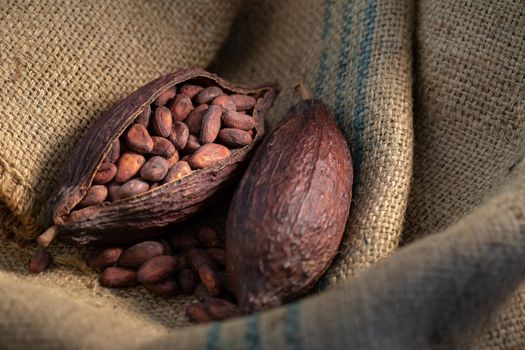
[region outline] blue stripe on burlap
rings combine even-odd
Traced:
[[[333,4],[333,0],[325,0],[324,3],[323,30],[322,28],[322,47],[319,62],[318,72],[317,77],[315,89],[315,96],[320,98],[323,93],[325,82],[326,69],[327,69],[326,61],[328,56],[327,49],[328,51],[328,39],[332,24],[331,21],[332,13],[331,9]]]
[[[286,308],[286,313],[284,321],[284,327],[283,331],[284,335],[284,339],[287,349],[296,350],[302,349],[302,343],[300,333],[300,315],[299,304],[295,302],[290,304]]]
[[[247,318],[245,325],[245,341],[246,349],[255,350],[261,350],[260,322],[260,313],[256,313]]]
[[[209,326],[208,331],[206,337],[206,350],[220,350],[221,348],[221,339],[220,335],[221,323],[219,322],[214,322]]]

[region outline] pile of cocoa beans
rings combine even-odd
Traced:
[[[208,226],[202,226],[194,234],[180,233],[169,234],[155,241],[144,241],[129,247],[109,247],[89,259],[88,264],[91,268],[101,271],[100,284],[105,287],[112,288],[124,288],[136,286],[141,284],[150,292],[165,297],[173,296],[178,294],[193,295],[201,302],[190,304],[185,311],[191,321],[199,323],[225,319],[240,315],[240,309],[235,305],[233,295],[229,290],[225,272],[225,254],[224,247],[215,230]]]
[[[152,104],[145,107],[130,126],[113,142],[111,148],[99,166],[91,185],[82,201],[76,207],[81,208],[99,204],[107,201],[112,202],[146,192],[166,183],[173,182],[191,174],[192,170],[206,168],[229,157],[233,149],[244,147],[252,142],[255,130],[255,120],[252,116],[256,100],[253,96],[238,94],[227,94],[218,86],[205,87],[191,84],[184,84],[179,87],[173,86],[159,95]]]

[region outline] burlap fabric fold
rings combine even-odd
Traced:
[[[65,1],[4,1],[0,6],[0,236],[0,344],[2,348],[47,348],[316,349],[322,348],[419,349],[429,348],[518,349],[525,347],[525,253],[525,165],[523,161],[525,121],[525,6],[518,1],[388,1],[368,0],[280,1]],[[77,263],[89,250],[55,244],[51,248],[58,266],[37,276],[27,274],[24,265],[35,245],[23,243],[40,233],[35,220],[56,179],[60,164],[90,126],[103,111],[144,83],[162,74],[189,65],[200,65],[238,83],[278,80],[283,90],[269,116],[274,124],[296,100],[291,87],[302,79],[315,96],[330,104],[353,152],[355,177],[353,205],[341,249],[315,295],[265,313],[204,326],[189,326],[182,311],[191,298],[160,299],[142,289],[110,290],[99,287],[96,276]],[[203,217],[215,222],[221,211]]]

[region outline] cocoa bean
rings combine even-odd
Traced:
[[[180,88],[179,92],[186,95],[187,96],[191,99],[204,89],[202,86],[195,85],[191,84],[185,84]]]
[[[246,146],[252,142],[252,138],[248,132],[242,130],[230,128],[221,129],[218,136],[220,141],[226,145],[234,148],[238,148]]]
[[[119,267],[107,267],[103,272],[100,277],[100,284],[105,287],[114,288],[121,288],[132,287],[138,285],[138,282],[136,278],[136,271],[132,269]]]
[[[106,199],[108,194],[108,190],[106,186],[102,185],[94,185],[89,188],[86,193],[85,197],[78,204],[79,208],[100,204]]]
[[[117,195],[119,199],[123,199],[138,195],[148,191],[149,189],[149,183],[140,179],[132,179],[120,186],[119,190]]]
[[[143,110],[136,119],[135,122],[136,123],[142,124],[143,126],[147,128],[149,125],[150,116],[152,111],[151,108],[151,106],[149,104],[145,106]]]
[[[172,127],[173,119],[171,111],[167,108],[162,106],[156,109],[152,123],[152,127],[157,136],[167,137],[170,135]]]
[[[112,202],[116,201],[120,199],[119,193],[120,185],[114,182],[107,184],[108,192],[108,199]]]
[[[164,255],[173,255],[173,249],[172,249],[170,244],[169,243],[166,239],[159,239],[158,242],[162,244],[164,248]]]
[[[203,117],[208,108],[208,104],[201,104],[191,111],[187,118],[186,118],[185,122],[187,125],[191,134],[196,135],[200,133],[202,122]]]
[[[178,252],[177,256],[179,263],[179,267],[182,271],[182,269],[190,268],[191,266],[188,251],[184,251],[182,252]]]
[[[195,152],[201,145],[200,145],[197,137],[193,135],[190,134],[185,148],[184,148],[183,152],[188,155]]]
[[[225,252],[225,250],[221,248],[215,247],[213,248],[209,248],[205,249],[206,254],[208,254],[219,266],[224,267],[226,263]]]
[[[174,121],[182,121],[187,118],[188,115],[194,108],[190,98],[184,94],[180,94],[176,96],[174,101],[170,108]]]
[[[202,104],[211,102],[212,100],[221,95],[223,95],[223,92],[221,88],[215,86],[211,86],[204,89],[200,92],[197,95],[195,99],[198,104]]]
[[[129,129],[127,133],[125,138],[126,144],[130,149],[139,153],[144,154],[151,152],[153,148],[153,141],[146,128],[141,124],[133,124]]]
[[[220,129],[221,123],[222,107],[214,105],[210,105],[206,111],[203,116],[201,128],[200,132],[199,141],[202,144],[212,143],[216,139]]]
[[[206,323],[214,321],[206,311],[204,304],[200,303],[193,303],[195,304],[191,304],[186,307],[186,315],[190,320],[191,321],[197,323]]]
[[[138,269],[137,274],[137,280],[141,283],[146,284],[150,284],[159,282],[173,275],[176,271],[178,266],[176,257],[169,255],[160,255],[152,258],[147,261]]]
[[[212,228],[210,226],[204,225],[199,228],[196,233],[197,238],[203,246],[208,248],[213,247],[218,247],[220,246],[220,242],[216,231]]]
[[[216,105],[220,106],[223,110],[223,111],[230,110],[234,111],[236,110],[236,106],[234,102],[226,95],[222,95],[217,97],[211,102],[212,105]]]
[[[120,144],[120,140],[116,139],[112,144],[103,162],[111,163],[115,163],[118,159],[120,156],[120,148],[121,150]]]
[[[176,252],[188,250],[199,246],[199,241],[193,236],[188,234],[182,233],[177,233],[171,235],[167,238],[170,243],[172,247]]]
[[[255,106],[257,100],[253,97],[248,95],[237,94],[233,94],[228,97],[232,100],[236,107],[236,110],[241,111],[243,111],[251,109]]]
[[[195,291],[196,285],[196,280],[194,272],[190,269],[189,268],[185,268],[180,271],[178,278],[178,280],[182,293],[187,295],[191,295]]]
[[[216,296],[220,295],[222,288],[220,279],[214,269],[208,263],[207,259],[203,258],[200,254],[198,255],[194,255],[190,257],[191,264],[193,269],[208,292],[212,296]]]
[[[175,164],[175,165],[170,168],[165,178],[164,179],[164,183],[169,183],[180,179],[191,174],[192,171],[189,165],[186,161],[180,161],[176,163]]]
[[[200,169],[209,167],[218,163],[227,158],[231,155],[231,151],[224,146],[218,144],[210,143],[202,146],[197,149],[189,159],[188,163],[192,169]]]
[[[176,87],[170,87],[162,93],[155,99],[154,104],[156,107],[165,106],[171,100],[176,96]]]
[[[208,298],[205,302],[205,309],[208,314],[215,320],[223,320],[240,316],[241,312],[238,306],[226,300],[218,298]]]
[[[163,255],[165,251],[161,243],[154,241],[145,241],[134,245],[125,250],[121,255],[118,261],[118,266],[131,267],[139,267],[148,260],[156,256]]]
[[[117,172],[117,168],[115,164],[109,163],[102,163],[96,173],[92,183],[95,184],[105,184],[111,181],[115,176]]]
[[[254,118],[248,115],[241,113],[233,111],[225,111],[222,115],[222,121],[226,127],[233,128],[246,131],[250,130],[254,128],[256,123]]]
[[[189,129],[187,125],[185,123],[176,121],[173,125],[172,128],[171,133],[169,137],[169,141],[176,147],[176,149],[180,151],[184,149],[188,140],[189,136]]]
[[[48,268],[52,260],[52,256],[51,255],[47,250],[43,249],[38,249],[31,257],[28,262],[28,269],[33,273],[39,273],[43,271]]]
[[[144,286],[147,290],[155,294],[165,297],[169,297],[177,294],[178,288],[177,281],[173,278],[169,278],[155,283],[150,284],[145,282]]]
[[[101,252],[91,257],[88,261],[88,266],[94,269],[104,269],[117,263],[117,262],[123,251],[123,248],[119,247],[111,247],[105,249]]]
[[[127,152],[122,154],[117,163],[117,173],[114,179],[116,183],[123,183],[127,181],[139,173],[140,169],[145,162],[145,158],[141,155],[136,153]]]
[[[200,282],[198,282],[194,292],[194,295],[199,301],[204,302],[207,300],[212,297],[205,286]]]
[[[161,181],[167,175],[168,169],[167,161],[163,158],[159,156],[154,156],[147,161],[142,167],[140,171],[140,176],[145,180],[154,182],[155,181]]]

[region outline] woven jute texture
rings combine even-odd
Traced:
[[[0,6],[0,232],[0,348],[94,348],[261,349],[452,349],[525,349],[525,110],[525,7],[521,1],[349,0],[297,1],[62,1],[4,1]],[[158,298],[139,287],[123,290],[109,290],[99,286],[96,275],[79,262],[93,251],[52,243],[51,251],[57,264],[40,275],[28,275],[24,266],[35,245],[24,241],[42,232],[35,220],[56,179],[60,164],[102,112],[148,81],[167,72],[193,65],[203,66],[233,81],[244,83],[274,80],[283,90],[268,118],[274,125],[294,102],[293,85],[303,79],[313,95],[330,104],[352,151],[355,174],[351,212],[340,251],[315,294],[276,309],[238,319],[201,326],[189,326],[182,310],[192,297]],[[197,219],[222,227],[228,203],[223,203]]]

